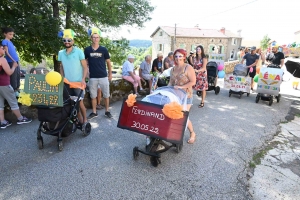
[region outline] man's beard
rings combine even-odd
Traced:
[[[67,49],[72,47],[73,45],[72,44],[69,46],[65,45],[65,46]]]

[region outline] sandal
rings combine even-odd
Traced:
[[[96,104],[96,109],[99,110],[103,109],[104,107],[102,105],[98,104],[97,106]]]
[[[201,108],[204,107],[204,102],[201,102],[199,106],[197,107]]]
[[[196,138],[195,132],[194,131],[189,134],[195,133],[194,134],[193,138],[191,135],[188,141],[186,142],[189,144],[193,144],[195,142]]]

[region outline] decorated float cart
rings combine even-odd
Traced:
[[[51,71],[47,75],[35,74],[28,74],[25,78],[24,93],[20,94],[19,102],[28,106],[35,105],[38,111],[38,119],[40,122],[37,132],[37,141],[39,149],[43,149],[44,145],[42,134],[57,136],[58,151],[63,151],[63,143],[62,138],[67,137],[78,129],[82,131],[83,136],[89,135],[91,131],[91,124],[89,123],[81,124],[78,119],[77,115],[79,111],[79,103],[82,99],[80,97],[84,88],[81,88],[81,92],[78,96],[70,96],[66,87],[80,88],[82,83],[70,83],[65,79],[63,82],[61,75],[57,72]]]
[[[269,106],[273,105],[273,101],[275,98],[278,104],[280,101],[281,95],[279,94],[280,90],[280,86],[282,82],[283,78],[283,70],[279,68],[278,69],[278,66],[269,65],[271,66],[261,68],[260,72],[259,74],[255,76],[254,81],[257,82],[257,94],[255,102],[258,103],[260,99],[261,100],[265,101],[269,101]]]
[[[247,76],[247,68],[245,65],[241,64],[237,64],[234,68],[233,74],[227,74],[224,79],[224,87],[227,89],[229,89],[229,96],[230,98],[232,94],[240,95],[239,96],[240,99],[244,93],[245,94],[246,93],[248,97],[250,95],[251,83],[251,77]]]
[[[183,136],[187,125],[188,113],[189,112],[185,111],[187,95],[185,91],[181,89],[175,89],[171,86],[164,87],[160,87],[151,94],[147,96],[140,101],[135,99],[135,95],[131,94],[127,97],[129,98],[123,102],[117,127],[139,133],[147,136],[150,140],[149,144],[147,143],[144,150],[136,146],[133,149],[133,157],[136,161],[140,153],[150,156],[150,161],[153,166],[157,167],[161,162],[161,153],[165,152],[174,147],[178,153],[182,150],[183,142]]]

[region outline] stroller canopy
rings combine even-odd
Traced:
[[[247,69],[246,65],[242,64],[239,64],[235,65],[233,73],[233,75],[240,76],[247,76],[248,68]]]

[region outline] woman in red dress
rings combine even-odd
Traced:
[[[201,108],[204,107],[204,102],[206,95],[206,91],[208,88],[208,82],[207,77],[206,66],[208,61],[204,53],[204,50],[202,46],[200,45],[196,47],[196,55],[193,60],[193,65],[196,75],[196,85],[193,86],[193,90],[194,89],[198,91],[202,91],[202,97],[200,105],[197,107]]]

